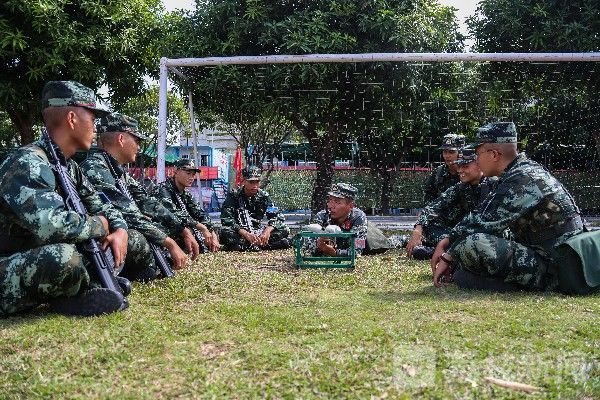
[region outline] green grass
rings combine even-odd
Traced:
[[[540,398],[591,399],[600,397],[600,350],[599,296],[577,297],[540,293],[493,294],[458,290],[452,286],[437,290],[432,287],[427,263],[408,261],[398,253],[359,259],[355,272],[292,269],[292,252],[275,252],[267,255],[231,253],[205,256],[175,278],[144,285],[135,284],[127,312],[94,318],[72,318],[50,314],[42,307],[32,314],[0,320],[0,398],[219,398],[223,397],[314,398],[330,397],[375,398]],[[538,386],[544,391],[530,395],[488,384],[483,378],[489,376]]]

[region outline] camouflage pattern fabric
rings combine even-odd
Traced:
[[[171,177],[153,188],[151,192],[152,196],[162,201],[163,206],[178,217],[186,227],[195,227],[199,223],[203,224],[210,230],[214,230],[214,226],[209,216],[188,191],[179,192],[174,180],[175,179]],[[178,206],[175,197],[178,193],[187,210],[181,210]]]
[[[132,281],[145,281],[150,280],[157,276],[159,271],[155,263],[155,259],[147,239],[139,232],[133,229],[129,229],[128,234],[127,254],[123,270],[118,274]]]
[[[425,205],[429,204],[441,195],[447,189],[460,182],[458,174],[452,174],[446,164],[443,164],[436,168],[424,182],[424,196],[423,201]]]
[[[154,211],[155,215],[162,212],[172,214],[161,205],[159,201],[147,195],[144,188],[120,167],[113,157],[107,154],[113,168],[119,177],[114,177],[102,153],[94,153],[86,158],[81,165],[84,172],[91,182],[110,199],[114,206],[121,211],[133,233],[129,236],[127,257],[124,268],[120,275],[135,280],[149,280],[153,276],[152,271],[157,271],[155,260],[148,241],[161,247],[168,235],[160,224],[154,221],[148,211]],[[130,190],[135,201],[131,200],[118,189],[115,179],[122,179]],[[177,220],[177,227],[181,227],[181,222]]]
[[[90,285],[90,278],[84,264],[84,257],[73,244],[50,244],[8,256],[0,258],[0,316],[5,316],[15,313],[29,310],[40,304],[61,296],[74,296]]]
[[[222,206],[221,219],[222,228],[220,233],[221,243],[227,248],[235,247],[237,245],[243,244],[242,248],[245,248],[247,244],[245,239],[239,235],[238,231],[242,228],[239,221],[238,212],[240,209],[240,198],[244,201],[245,207],[249,212],[254,230],[262,230],[261,225],[262,219],[266,216],[268,219],[267,226],[271,226],[274,228],[270,237],[269,244],[279,241],[289,236],[289,228],[284,224],[285,219],[282,213],[278,212],[271,214],[267,212],[267,208],[273,207],[273,203],[268,193],[260,188],[256,195],[249,198],[243,193],[243,187],[229,192]]]
[[[48,158],[45,142],[39,141],[17,150],[8,157],[0,167],[0,229],[2,233],[0,243],[0,272],[2,312],[11,313],[27,309],[54,297],[75,294],[90,284],[90,278],[84,267],[86,261],[73,245],[92,238],[99,238],[107,235],[97,214],[105,215],[112,230],[128,227],[121,214],[110,204],[104,204],[91,184],[85,177],[75,162],[69,159],[67,167],[82,201],[92,215],[82,216],[65,208],[60,188]]]
[[[513,282],[528,287],[553,289],[556,285],[556,279],[548,279],[548,266],[555,255],[555,247],[575,235],[583,231],[583,225],[578,208],[570,194],[550,173],[537,163],[520,154],[506,169],[499,178],[496,188],[485,200],[476,211],[468,215],[451,230],[450,237],[450,247],[448,251],[457,265],[470,271],[500,278],[507,282]],[[513,233],[514,240],[502,239],[503,232],[508,228]]]
[[[355,207],[351,211],[346,220],[340,227],[343,232],[352,232],[356,233],[355,244],[355,251],[357,255],[361,255],[365,251],[368,230],[366,214],[360,209]],[[320,210],[315,216],[310,223],[315,223],[325,227],[329,225],[338,225],[330,219],[329,214],[326,210]],[[350,248],[350,243],[348,239],[340,238],[336,238],[336,255],[347,256]],[[315,255],[319,254],[316,249],[314,251]]]
[[[143,234],[149,241],[157,245],[162,245],[167,236],[174,233],[178,235],[183,227],[182,221],[165,208],[158,200],[148,195],[145,189],[121,167],[113,157],[106,153],[118,177],[114,178],[103,155],[98,152],[88,156],[81,164],[81,168],[90,181],[96,186],[97,190],[103,192],[111,201],[115,208],[121,211],[129,226]],[[121,179],[129,190],[134,200],[132,201],[120,191],[116,184],[116,179]]]
[[[475,210],[481,202],[493,189],[497,181],[496,177],[487,178],[483,177],[477,185],[460,182],[450,187],[437,198],[426,206],[421,212],[416,224],[423,226],[423,245],[436,247],[438,242],[449,235],[451,229],[467,215],[471,211]]]

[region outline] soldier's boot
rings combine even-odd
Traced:
[[[496,292],[501,292],[518,291],[524,289],[521,286],[513,283],[507,283],[499,279],[478,275],[462,268],[458,268],[453,275],[453,281],[460,289],[486,290]]]
[[[126,278],[118,276],[116,276],[116,279],[122,291],[124,296],[128,296],[131,292],[132,288],[131,286],[131,282]]]
[[[412,253],[412,257],[417,260],[429,260],[431,259],[433,255],[435,250],[433,247],[421,246],[415,246],[413,249]]]
[[[290,241],[286,238],[282,238],[282,239],[275,241],[274,241],[268,245],[268,249],[272,250],[276,250],[287,249],[291,247]]]
[[[70,297],[63,297],[52,300],[50,303],[51,310],[60,314],[76,316],[96,316],[111,313],[125,309],[127,305],[126,299],[121,294],[106,288],[92,288],[76,296]]]

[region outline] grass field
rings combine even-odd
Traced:
[[[529,398],[600,399],[600,296],[578,297],[541,293],[492,294],[462,291],[452,286],[437,290],[431,285],[429,267],[425,262],[408,261],[398,253],[360,258],[354,272],[293,269],[291,252],[274,252],[267,255],[233,253],[204,256],[175,278],[144,285],[135,284],[127,312],[94,318],[72,318],[50,314],[41,308],[32,314],[0,320],[0,398],[184,398],[394,398]],[[537,386],[542,390],[529,394],[488,383],[486,376]]]

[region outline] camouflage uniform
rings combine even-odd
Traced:
[[[195,229],[198,223],[205,225],[211,232],[216,230],[209,216],[199,204],[194,199],[188,191],[179,192],[173,177],[166,180],[155,187],[152,192],[153,197],[161,200],[163,205],[171,212],[181,219],[186,227]],[[175,196],[179,195],[186,209],[182,210],[179,206]]]
[[[453,264],[479,276],[499,279],[507,283],[515,283],[524,287],[542,289],[555,289],[558,284],[557,276],[552,271],[553,259],[557,256],[555,247],[583,231],[583,224],[579,210],[571,196],[558,180],[537,163],[529,159],[523,154],[519,154],[508,166],[500,176],[495,190],[486,198],[477,211],[468,215],[450,233],[450,246],[447,252],[452,256]],[[479,130],[478,136],[482,143],[486,141],[499,143],[516,142],[516,129],[512,123],[497,123],[487,125]],[[516,239],[510,241],[502,237],[503,233],[508,227]]]
[[[88,288],[91,279],[85,266],[90,263],[77,248],[77,244],[92,238],[102,238],[106,233],[97,214],[107,217],[111,231],[119,228],[128,229],[120,213],[109,204],[104,204],[90,183],[73,160],[67,160],[68,170],[82,201],[91,215],[82,216],[65,208],[62,191],[48,160],[46,143],[39,141],[19,149],[10,155],[0,167],[0,231],[4,237],[0,241],[0,316],[10,314],[32,308],[46,301],[62,296],[73,296]]]
[[[313,224],[317,224],[324,228],[330,225],[338,226],[342,232],[356,233],[355,242],[355,251],[357,255],[369,255],[381,253],[391,248],[391,244],[380,229],[368,221],[365,212],[354,206],[341,226],[332,220],[327,209],[319,211],[311,221]],[[346,183],[338,183],[332,185],[331,189],[328,193],[328,197],[344,198],[354,201],[358,193],[357,188]],[[350,247],[349,239],[341,238],[336,238],[335,243],[336,255],[344,256],[348,255]],[[315,239],[306,239],[306,247],[315,255],[320,255],[320,251],[317,248]]]
[[[448,189],[426,207],[422,211],[415,225],[421,225],[423,228],[423,245],[428,246],[436,246],[441,240],[449,235],[451,229],[467,215],[470,211],[475,210],[480,203],[493,189],[498,179],[494,177],[488,178],[483,177],[478,185],[472,185],[468,183],[459,182]]]
[[[356,233],[355,244],[355,251],[357,255],[361,255],[365,250],[368,230],[366,214],[361,209],[354,207],[345,222],[340,227],[342,232],[347,232]],[[329,214],[327,210],[320,210],[311,221],[324,227],[331,225],[338,225],[330,219]],[[350,247],[349,239],[341,238],[336,238],[335,246],[336,250],[336,255],[344,256],[348,255]],[[318,249],[313,250],[315,255],[319,255]]]
[[[426,206],[433,201],[448,189],[454,185],[460,182],[458,174],[452,173],[447,165],[443,164],[436,168],[424,182],[424,196],[423,201]],[[439,150],[446,150],[459,151],[465,143],[465,138],[463,135],[449,134],[444,136],[443,143],[439,148]]]
[[[437,167],[425,181],[424,184],[424,194],[423,201],[425,205],[429,204],[436,199],[449,188],[460,182],[458,174],[451,173],[447,165],[444,164]]]
[[[143,279],[157,275],[157,268],[148,241],[161,247],[167,237],[162,226],[153,219],[153,215],[164,213],[170,213],[155,199],[147,195],[143,187],[122,168],[114,158],[106,152],[102,151],[91,154],[80,164],[85,175],[95,186],[97,190],[103,192],[110,200],[114,207],[121,211],[130,229],[127,258],[122,274],[133,279]],[[122,179],[135,200],[132,201],[116,187],[116,179]],[[105,154],[119,178],[113,176],[103,153]],[[177,219],[174,223],[181,227],[181,222]],[[154,270],[154,275],[150,270]]]
[[[261,230],[261,225],[260,221],[266,216],[268,219],[268,225],[274,228],[269,238],[268,247],[273,249],[290,247],[287,238],[289,235],[289,228],[285,225],[283,214],[278,211],[271,212],[268,208],[274,208],[273,203],[268,193],[261,189],[255,196],[248,198],[243,192],[243,186],[241,188],[231,191],[227,196],[222,206],[221,219],[221,240],[226,249],[249,249],[249,243],[237,232],[242,228],[238,213],[241,208],[241,203],[247,209],[251,218],[252,229],[257,230]]]

